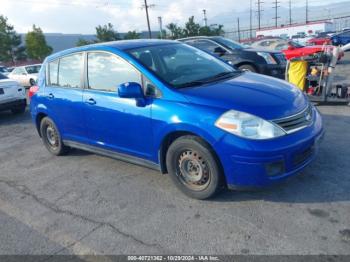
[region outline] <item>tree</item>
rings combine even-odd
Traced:
[[[194,16],[191,16],[188,21],[185,25],[185,27],[184,31],[187,37],[196,36],[198,36],[200,31],[201,26],[197,23],[194,22]]]
[[[102,26],[100,25],[96,27],[96,36],[98,40],[98,42],[104,42],[120,40],[119,34],[114,29],[112,24],[111,23],[107,23],[109,24]]]
[[[8,24],[7,20],[9,20],[7,18],[1,15],[0,16],[0,61],[6,62],[10,61],[14,63],[15,63],[16,60],[20,60],[25,59],[25,49],[21,44],[21,39],[20,35],[17,34],[13,26]]]
[[[35,27],[37,26],[33,25],[32,31],[28,32],[25,39],[27,54],[29,58],[42,60],[47,56],[52,53],[52,47],[48,45],[47,45],[45,37],[40,27]]]
[[[91,44],[94,42],[91,42],[82,38],[79,38],[77,42],[76,41],[76,46],[82,46]]]
[[[124,35],[124,39],[126,40],[131,39],[138,39],[140,38],[140,34],[135,31],[129,31]]]
[[[185,36],[184,33],[183,29],[180,27],[176,25],[178,24],[172,23],[171,23],[166,26],[166,27],[170,32],[171,35],[170,36],[171,39],[176,39],[181,38]]]
[[[213,25],[209,26],[204,26],[200,28],[199,33],[200,35],[207,36],[217,36],[222,35],[224,34],[223,25]]]

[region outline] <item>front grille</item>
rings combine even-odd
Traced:
[[[287,62],[287,61],[284,54],[282,53],[274,53],[274,57],[278,60],[279,64],[285,65]]]
[[[309,148],[300,153],[299,153],[294,156],[293,163],[296,167],[297,166],[301,164],[307,160],[312,154],[314,150],[313,151],[313,147],[309,147]]]
[[[288,133],[292,133],[297,131],[309,125],[312,121],[313,116],[312,115],[312,107],[310,104],[308,107],[299,113],[295,115],[284,118],[273,120],[273,122],[279,126]]]

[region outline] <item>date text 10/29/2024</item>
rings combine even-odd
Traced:
[[[187,256],[175,255],[164,256],[160,255],[150,256],[146,255],[148,256],[127,256],[127,260],[130,261],[219,261],[219,258],[216,256],[209,256],[205,255],[191,256],[192,255]]]

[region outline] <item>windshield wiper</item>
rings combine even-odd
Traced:
[[[222,72],[210,77],[198,80],[193,81],[176,86],[176,88],[183,88],[187,87],[198,86],[215,81],[231,77],[234,75],[237,75],[243,73],[240,71],[232,71],[228,72]]]

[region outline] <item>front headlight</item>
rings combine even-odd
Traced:
[[[264,58],[267,64],[277,64],[276,60],[274,59],[270,53],[264,52],[257,52],[258,55]]]
[[[222,115],[216,122],[215,126],[228,132],[233,134],[244,138],[255,139],[267,139],[279,137],[287,134],[279,127],[270,122],[256,116],[243,112],[231,110]]]

